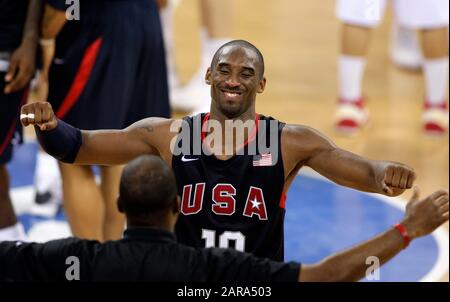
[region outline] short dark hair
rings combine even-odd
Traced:
[[[152,214],[172,207],[176,201],[177,193],[177,189],[175,177],[172,171],[160,157],[152,155],[145,155],[137,158],[128,163],[124,169],[121,176],[119,194],[120,203],[123,210],[128,216],[139,218],[145,218]]]
[[[256,46],[249,42],[245,40],[233,40],[231,41],[226,43],[221,46],[216,52],[213,57],[211,64],[211,70],[216,65],[218,60],[219,56],[224,48],[230,46],[237,46],[252,50],[253,51],[257,54],[258,62],[260,66],[261,74],[261,79],[264,75],[265,67],[264,58],[262,54],[258,48]]]

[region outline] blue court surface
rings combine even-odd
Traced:
[[[363,241],[388,228],[402,219],[405,202],[399,198],[389,198],[373,194],[368,194],[341,187],[326,180],[314,173],[307,170],[300,174],[291,186],[286,204],[285,237],[285,260],[292,260],[308,263],[316,262],[331,254]],[[52,218],[45,218],[27,213],[27,209],[32,205],[33,193],[32,187],[37,148],[34,142],[19,146],[9,167],[11,173],[12,193],[15,208],[31,240],[42,241],[71,235],[62,211]],[[379,281],[436,281],[449,269],[449,252],[448,233],[441,229],[431,235],[414,241],[408,248],[371,276],[379,276]]]

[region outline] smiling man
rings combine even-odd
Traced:
[[[266,79],[264,76],[264,61],[263,56],[257,48],[248,42],[241,40],[236,40],[222,46],[213,58],[211,66],[206,75],[206,83],[211,86],[211,91],[212,99],[216,101],[216,106],[212,106],[211,110],[216,109],[216,114],[231,119],[239,118],[244,120],[248,119],[252,120],[255,116],[255,105],[256,93],[263,93],[266,83]]]
[[[181,121],[159,118],[146,118],[122,130],[84,131],[73,127],[56,118],[49,103],[35,103],[22,107],[21,119],[24,126],[35,125],[36,133],[40,143],[49,154],[67,163],[112,165],[125,163],[140,155],[151,154],[160,156],[174,171],[181,200],[181,214],[176,226],[177,239],[182,243],[196,247],[228,247],[281,261],[284,256],[283,223],[284,219],[286,192],[300,169],[304,166],[308,166],[336,183],[359,190],[395,196],[412,187],[416,176],[412,169],[402,164],[387,161],[369,160],[339,148],[318,131],[304,125],[289,125],[255,112],[256,95],[264,91],[266,80],[264,76],[264,59],[259,50],[248,41],[236,40],[223,45],[216,53],[206,73],[205,82],[211,86],[211,112],[183,118],[183,126],[189,125],[190,144],[187,152],[174,152],[180,141],[185,139],[186,131],[180,131],[183,127],[174,127],[175,121],[179,126]],[[208,139],[214,132],[231,132],[226,126],[230,121],[253,124],[248,131],[231,130],[232,140],[217,141]],[[267,152],[260,139],[275,137],[275,145]],[[203,145],[199,152],[194,152],[196,139]],[[204,149],[212,150],[211,154],[205,154]],[[232,152],[222,152],[231,146]],[[244,144],[238,143],[241,138]],[[254,154],[248,150],[255,150]]]

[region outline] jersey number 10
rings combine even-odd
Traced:
[[[236,250],[244,252],[245,248],[245,236],[240,232],[224,231],[219,237],[219,243],[218,248],[230,248],[230,241],[234,241]],[[208,248],[213,247],[217,247],[216,242],[216,231],[214,230],[202,229],[202,237],[205,241],[205,247]]]

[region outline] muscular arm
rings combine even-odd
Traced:
[[[172,125],[177,124],[173,120],[161,118],[149,118],[141,120],[122,130],[109,130],[81,131],[57,119],[50,104],[46,102],[37,102],[25,105],[21,109],[21,114],[20,118],[23,126],[34,125],[39,142],[45,151],[59,160],[69,163],[111,165],[123,164],[140,155],[149,154],[159,155],[170,164],[171,160],[170,144],[173,137],[177,136],[178,128]]]
[[[400,252],[404,247],[404,240],[397,229],[391,228],[391,229],[365,242],[347,250],[333,255],[316,264],[310,265],[303,265],[299,277],[299,281],[307,281],[311,282],[318,281],[357,281],[363,278],[371,262],[366,263],[368,258],[374,256],[378,258],[380,266],[384,264]],[[416,189],[414,195],[408,205],[406,211],[405,217],[401,224],[404,226],[411,240],[429,234],[448,220],[448,209],[449,196],[447,191],[438,191],[422,200],[418,201],[418,190]]]
[[[80,164],[96,164],[113,165],[126,163],[139,155],[148,154],[160,155],[158,147],[163,145],[162,138],[167,137],[168,133],[165,134],[166,126],[171,120],[160,118],[147,118],[136,123],[122,130],[108,130],[82,131],[82,144],[76,158],[75,163]]]
[[[366,260],[372,256],[377,257],[382,265],[399,253],[403,248],[403,240],[399,232],[395,229],[391,229],[370,240],[345,251],[336,254],[325,259],[318,264],[310,265],[302,265],[302,269],[299,277],[299,281],[304,282],[315,282],[319,281],[328,282],[345,282],[358,281],[364,277],[367,269],[371,263],[366,264]]]
[[[385,161],[370,160],[339,148],[334,143],[319,132],[309,127],[293,125],[289,125],[284,128],[282,139],[283,148],[286,147],[285,155],[286,163],[288,169],[295,169],[295,167],[306,165],[310,167],[322,175],[338,184],[367,192],[380,193],[393,196],[401,194],[406,188],[411,188],[415,179],[415,175],[412,169],[402,164]]]

